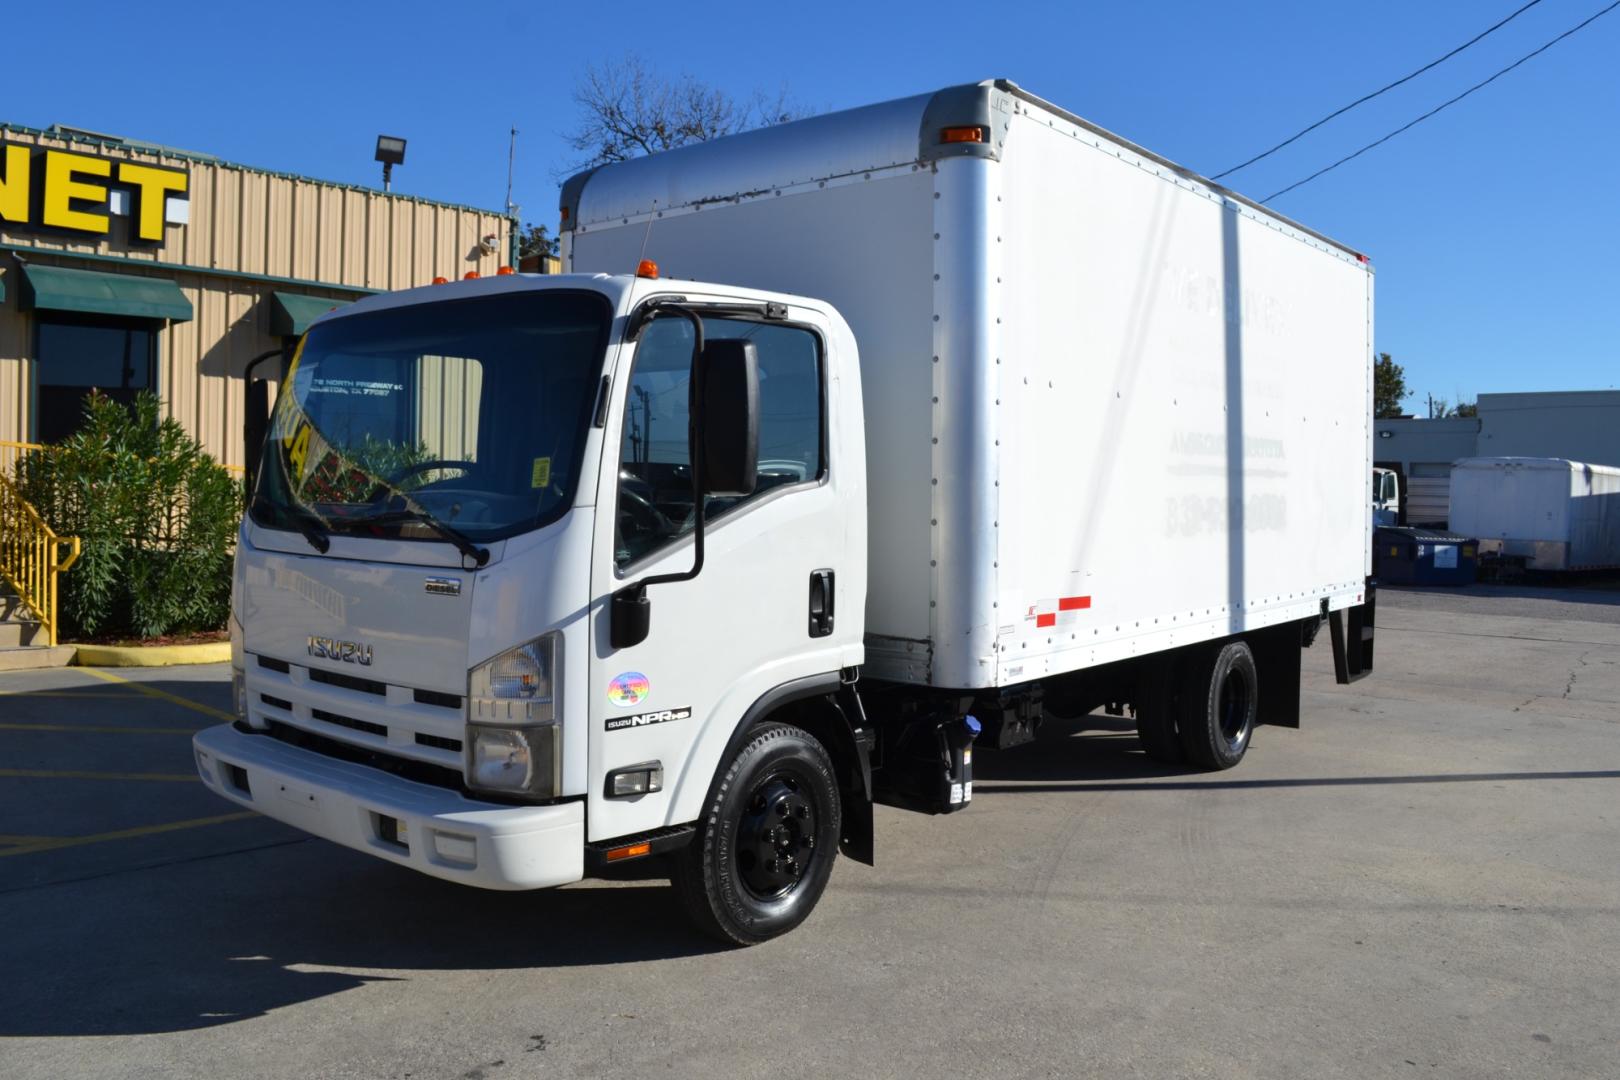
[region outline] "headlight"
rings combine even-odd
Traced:
[[[469,788],[548,799],[559,793],[562,733],[557,711],[560,636],[554,632],[497,656],[469,672],[469,683],[465,773]]]

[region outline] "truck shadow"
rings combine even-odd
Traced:
[[[269,849],[44,888],[21,890],[0,898],[0,914],[10,929],[0,951],[0,1037],[126,1035],[183,1031],[230,1024],[376,982],[433,977],[433,973],[532,969],[536,986],[546,985],[547,969],[690,958],[725,950],[690,929],[670,888],[653,877],[662,867],[646,867],[647,882],[603,882],[533,893],[495,893],[442,882],[313,840],[288,840]]]
[[[1065,781],[1071,783],[1108,780],[1162,778],[1189,775],[1204,775],[1202,771],[1183,765],[1168,765],[1151,760],[1143,751],[1131,718],[1095,714],[1076,719],[1046,719],[1036,742],[1006,750],[982,750],[974,753],[974,792],[1003,789],[989,786],[996,782],[1006,782],[1006,790],[1019,790],[1023,784],[1035,781]]]
[[[1453,772],[1395,775],[1247,778],[1231,772],[1215,772],[1155,762],[1143,754],[1131,720],[1094,714],[1074,721],[1048,721],[1037,742],[1005,751],[983,751],[974,756],[974,794],[1074,791],[1133,792],[1365,786],[1567,780],[1620,780],[1620,769],[1557,770],[1480,773]]]

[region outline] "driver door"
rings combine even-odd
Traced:
[[[614,381],[626,381],[607,420],[608,439],[593,562],[593,612],[589,733],[594,789],[589,794],[589,838],[603,839],[696,819],[720,752],[746,709],[771,689],[798,678],[835,672],[862,620],[852,616],[841,634],[837,624],[839,570],[864,558],[862,533],[850,533],[839,500],[840,465],[829,444],[826,326],[812,313],[795,311],[796,323],[705,316],[705,338],[747,337],[758,349],[760,409],[757,486],[752,495],[706,499],[706,562],[696,579],[650,586],[651,628],[643,643],[615,650],[610,645],[608,597],[621,588],[649,575],[684,571],[692,567],[694,520],[688,435],[693,328],[685,318],[658,317],[644,328],[628,368],[622,363]],[[615,769],[655,761],[663,765],[663,791],[630,799],[608,799],[602,779]],[[833,617],[818,623],[810,617],[812,576],[832,573]]]

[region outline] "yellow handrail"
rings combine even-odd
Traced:
[[[57,576],[71,567],[80,555],[82,543],[78,537],[62,537],[55,533],[21,494],[10,477],[0,471],[0,575],[18,595],[23,605],[38,618],[45,632],[47,645],[56,646],[59,614]],[[64,546],[69,549],[66,559],[61,556]]]

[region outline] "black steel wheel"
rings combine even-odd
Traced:
[[[1258,682],[1255,660],[1248,644],[1235,640],[1207,653],[1203,658],[1186,665],[1176,724],[1184,751],[1191,762],[1204,768],[1220,770],[1234,767],[1245,756],[1257,720]]]
[[[715,784],[694,841],[674,856],[673,880],[686,908],[700,929],[725,942],[744,945],[757,944],[793,929],[807,918],[825,889],[840,836],[840,808],[837,783],[831,759],[819,742],[802,729],[784,724],[766,724],[753,731]]]

